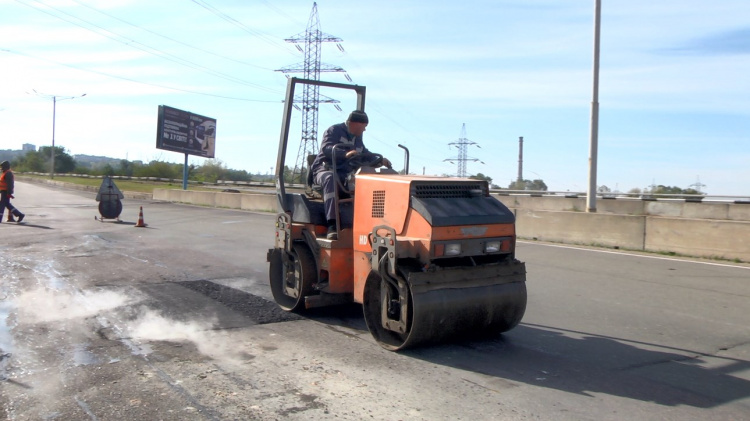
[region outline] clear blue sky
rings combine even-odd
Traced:
[[[161,104],[217,118],[216,158],[230,168],[264,173],[272,171],[276,155],[286,78],[274,70],[302,62],[303,55],[283,40],[305,31],[313,1],[177,0],[0,0],[0,149],[20,149],[22,144],[50,145],[52,135],[52,100],[33,93],[86,97],[57,102],[55,143],[73,153],[148,161],[156,159],[182,163],[184,155],[155,149],[157,107]],[[323,43],[322,62],[343,67],[354,83],[367,86],[367,110],[371,120],[364,139],[369,148],[401,163],[400,142],[411,148],[411,172],[455,175],[457,166],[443,160],[457,158],[458,150],[448,144],[458,140],[464,123],[467,138],[482,147],[470,147],[467,154],[484,162],[468,162],[467,172],[487,175],[504,188],[518,175],[518,136],[524,136],[524,179],[542,178],[553,191],[585,191],[587,186],[593,55],[594,0],[339,1],[323,0],[317,2],[322,32],[342,38],[343,53],[332,43]],[[750,195],[750,1],[742,0],[660,2],[640,0],[602,0],[598,184],[622,191],[658,184],[687,188],[699,181],[710,195]],[[323,90],[323,94],[340,99],[343,112],[324,104],[319,113],[319,131],[344,120],[353,106],[349,96]],[[321,79],[346,83],[343,73],[323,73]],[[201,165],[204,159],[191,156],[190,162]],[[295,159],[297,146],[290,146],[290,155]]]

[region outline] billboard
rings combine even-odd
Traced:
[[[158,107],[158,120],[156,148],[214,159],[216,132],[216,119],[203,116],[163,105]]]

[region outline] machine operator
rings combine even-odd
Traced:
[[[334,200],[334,188],[336,188],[336,182],[334,178],[332,161],[333,157],[333,147],[341,143],[346,146],[337,148],[336,155],[337,176],[342,180],[346,177],[345,170],[339,170],[345,167],[346,160],[359,154],[370,153],[364,145],[362,136],[369,122],[368,115],[364,111],[356,110],[351,112],[346,122],[330,126],[323,134],[320,150],[312,165],[312,172],[316,183],[323,188],[324,205],[328,228],[327,233],[327,239],[338,239],[338,235],[335,218],[336,212]],[[382,158],[382,165],[391,168],[391,162],[386,158]]]

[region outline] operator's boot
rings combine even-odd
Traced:
[[[337,240],[338,238],[338,233],[335,226],[331,226],[333,227],[328,227],[327,234],[326,238],[330,240]]]
[[[336,225],[335,221],[329,221],[328,225],[327,234],[326,238],[330,240],[337,240],[338,238],[338,234]]]
[[[7,222],[16,222],[16,218],[15,220],[12,213],[9,213],[7,220]]]
[[[15,210],[11,213],[14,215],[19,219],[15,220],[19,223],[21,223],[25,216],[26,215],[22,213],[16,209],[13,209]],[[10,222],[10,219],[9,220]]]

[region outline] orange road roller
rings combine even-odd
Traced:
[[[284,177],[284,165],[295,86],[301,84],[353,90],[357,95],[357,109],[364,110],[365,86],[295,78],[289,78],[276,170],[277,206],[275,245],[268,252],[270,286],[275,300],[283,310],[301,312],[309,308],[354,302],[362,304],[366,324],[374,339],[384,348],[394,351],[425,344],[448,341],[474,333],[491,334],[508,331],[520,322],[525,312],[527,300],[525,264],[515,258],[516,235],[514,214],[490,193],[486,180],[408,175],[408,149],[401,145],[406,155],[404,174],[385,168],[377,169],[381,157],[359,158],[353,166],[359,166],[336,191],[338,239],[326,239],[327,225],[322,201],[314,185],[309,184],[305,192],[287,192]]]

